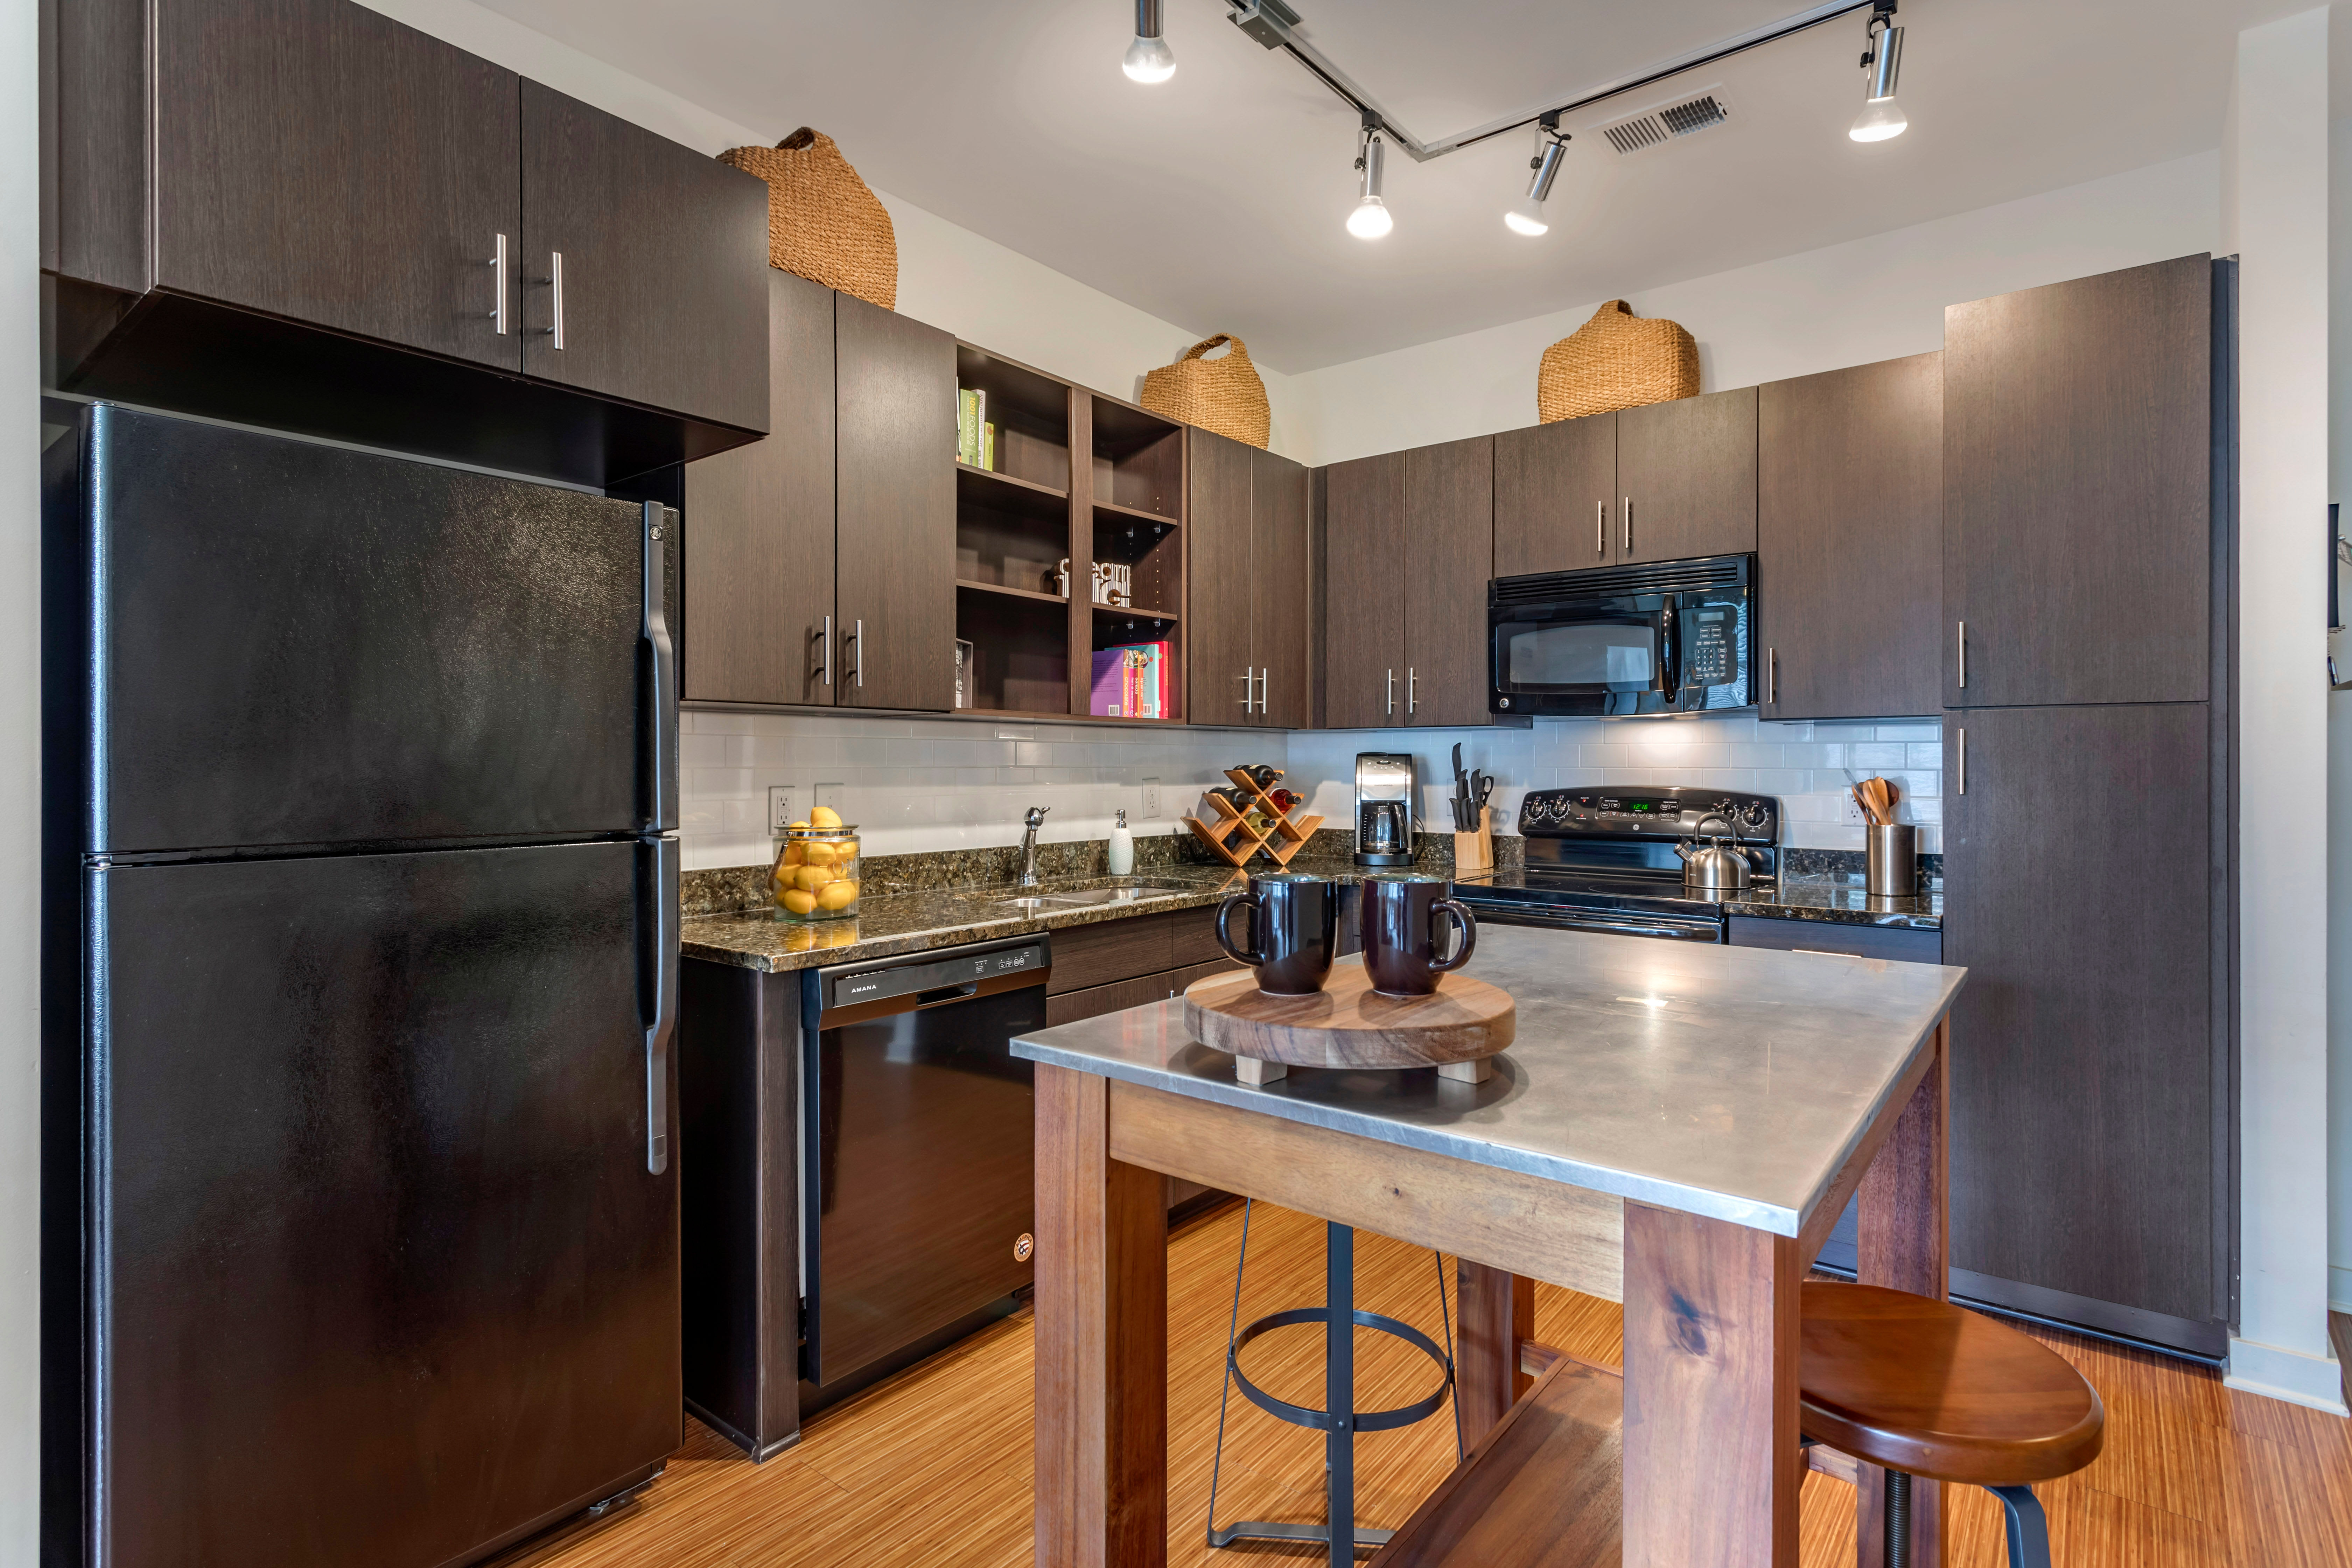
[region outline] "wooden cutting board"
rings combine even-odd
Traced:
[[[1489,1075],[1484,1060],[1507,1047],[1515,1037],[1516,1006],[1507,992],[1464,973],[1444,975],[1431,996],[1389,997],[1373,991],[1360,964],[1336,965],[1325,990],[1307,996],[1271,995],[1257,989],[1254,971],[1233,972],[1195,981],[1184,993],[1186,1024],[1195,1040],[1235,1056],[1237,1075],[1245,1082],[1261,1083],[1281,1077],[1287,1067],[1385,1069],[1436,1067],[1446,1077],[1479,1083]]]

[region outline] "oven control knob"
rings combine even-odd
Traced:
[[[1761,801],[1749,803],[1740,813],[1739,819],[1749,829],[1759,829],[1765,825],[1769,815],[1767,805]]]

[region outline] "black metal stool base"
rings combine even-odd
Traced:
[[[1226,1381],[1239,1384],[1246,1398],[1280,1421],[1326,1433],[1328,1522],[1322,1524],[1244,1521],[1220,1528],[1214,1523],[1216,1472],[1213,1468],[1206,1543],[1219,1549],[1244,1539],[1327,1544],[1331,1568],[1348,1568],[1357,1550],[1384,1546],[1395,1532],[1360,1526],[1354,1521],[1354,1439],[1358,1432],[1392,1430],[1425,1419],[1442,1407],[1454,1386],[1454,1372],[1450,1349],[1406,1322],[1353,1306],[1353,1229],[1332,1222],[1327,1225],[1327,1305],[1270,1313],[1229,1334]],[[1280,1401],[1254,1384],[1239,1368],[1239,1351],[1256,1337],[1276,1328],[1322,1323],[1326,1340],[1326,1405],[1320,1409]],[[1354,1408],[1353,1330],[1360,1326],[1403,1341],[1431,1358],[1441,1371],[1440,1382],[1431,1394],[1411,1404],[1381,1411],[1360,1412]],[[1245,1207],[1241,1261],[1237,1266],[1234,1317],[1237,1321],[1250,1210]],[[1223,1418],[1221,1398],[1217,1466],[1220,1469]],[[1439,1262],[1440,1310],[1444,1311],[1443,1265]]]

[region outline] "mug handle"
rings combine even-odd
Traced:
[[[1237,949],[1229,934],[1228,922],[1232,912],[1238,907],[1247,906],[1256,914],[1262,913],[1263,905],[1254,893],[1245,892],[1230,895],[1220,907],[1214,921],[1213,933],[1219,947],[1234,961],[1252,968],[1263,967],[1267,961],[1261,953]],[[1254,918],[1253,931],[1255,935],[1256,922]]]
[[[1466,907],[1454,899],[1441,899],[1433,902],[1431,908],[1433,918],[1442,913],[1452,922],[1460,936],[1459,952],[1443,962],[1433,961],[1429,966],[1433,973],[1444,973],[1459,970],[1468,962],[1475,951],[1476,927],[1475,918]]]

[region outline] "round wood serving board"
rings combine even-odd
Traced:
[[[1297,1067],[1352,1068],[1412,1068],[1476,1061],[1505,1050],[1515,1037],[1516,1005],[1508,993],[1464,973],[1444,975],[1433,995],[1392,998],[1373,991],[1360,964],[1336,965],[1325,990],[1307,996],[1271,995],[1258,990],[1253,970],[1234,972],[1198,980],[1184,992],[1186,1023],[1195,1040],[1239,1058]]]

